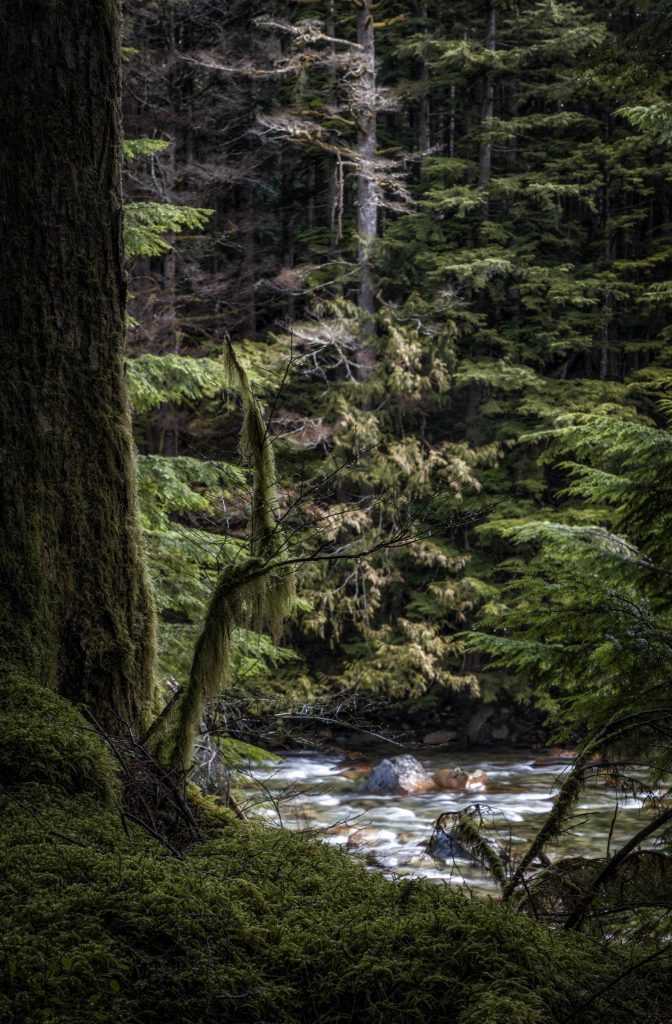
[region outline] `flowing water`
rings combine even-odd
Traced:
[[[443,864],[430,858],[425,847],[438,815],[478,803],[499,839],[516,851],[530,840],[544,820],[564,773],[569,769],[567,763],[534,753],[449,753],[424,749],[410,751],[430,771],[457,765],[469,771],[480,769],[488,773],[487,791],[480,793],[437,791],[415,796],[375,796],[359,792],[356,775],[352,763],[337,755],[312,752],[290,754],[277,763],[258,766],[250,771],[245,788],[245,806],[278,826],[312,831],[329,844],[339,845],[390,877],[418,877],[488,890],[494,885],[482,869],[466,859],[451,858]],[[610,831],[613,849],[644,823],[640,801],[619,795],[617,821],[613,821],[617,793],[602,780],[586,787],[566,834],[548,853],[554,858],[561,856],[604,856]],[[369,757],[373,764],[385,755]]]

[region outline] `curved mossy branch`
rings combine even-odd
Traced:
[[[284,549],[284,539],[276,521],[275,512],[277,505],[277,479],[274,455],[267,428],[259,403],[253,394],[247,373],[239,361],[232,344],[227,342],[224,359],[228,377],[232,386],[239,392],[243,408],[243,420],[240,439],[240,448],[243,459],[253,467],[252,513],[250,527],[250,547],[252,556],[274,557]]]
[[[578,758],[560,789],[550,812],[503,890],[503,900],[509,899],[524,879],[526,870],[543,852],[547,844],[557,838],[564,824],[575,805],[581,790],[584,773],[590,761],[593,746],[589,746]]]
[[[565,924],[565,930],[579,929],[590,909],[600,889],[616,875],[623,864],[638,847],[653,834],[672,821],[672,808],[667,808],[640,830],[627,842],[621,847],[594,878],[579,904],[570,915]]]
[[[230,678],[233,632],[236,626],[251,621],[259,627],[266,623],[275,629],[290,610],[293,601],[294,591],[292,577],[285,575],[275,577],[273,564],[252,556],[239,566],[227,569],[219,579],[209,605],[203,629],[196,644],[188,685],[176,708],[176,719],[174,727],[165,747],[166,759],[172,768],[187,770],[191,763],[194,740],[199,730],[205,704],[213,699]]]
[[[436,826],[450,838],[456,840],[459,845],[492,876],[502,889],[506,884],[506,867],[504,852],[489,842],[482,832],[481,827],[483,822],[477,805],[455,812],[447,812],[439,818]]]
[[[584,783],[584,776],[593,767],[592,762],[593,756],[602,747],[614,743],[627,735],[639,730],[656,711],[648,710],[637,714],[616,718],[605,726],[599,733],[587,742],[575,762],[570,772],[560,788],[550,812],[503,890],[503,900],[509,900],[524,880],[526,870],[543,852],[547,844],[557,838],[576,803]]]
[[[248,623],[258,629],[268,627],[275,639],[293,603],[295,591],[294,574],[279,570],[278,562],[286,552],[285,537],[274,515],[277,504],[277,482],[274,457],[260,405],[252,393],[248,376],[238,360],[232,346],[228,342],[225,359],[229,379],[240,393],[244,414],[240,443],[243,456],[253,466],[253,487],[250,544],[250,557],[238,566],[227,567],[219,578],[207,611],[204,626],[196,644],[188,683],[167,724],[167,731],[161,743],[161,758],[174,769],[187,770],[191,763],[194,741],[201,723],[204,707],[229,680],[234,628]]]
[[[278,503],[277,476],[273,448],[260,404],[253,393],[247,373],[239,361],[232,344],[227,339],[225,363],[231,385],[237,388],[241,398],[244,414],[240,438],[240,447],[242,458],[253,467],[253,486],[250,528],[250,557],[265,560],[267,568],[263,586],[257,588],[249,609],[249,621],[258,628],[267,627],[276,641],[284,619],[291,608],[295,592],[295,579],[293,574],[284,572],[275,575],[271,563],[287,556],[287,546],[283,530],[276,518]]]

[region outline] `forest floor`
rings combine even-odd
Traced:
[[[14,677],[0,687],[2,810],[0,901],[5,910],[0,951],[0,1021],[5,1024],[217,1024],[225,1019],[241,1024],[425,1024],[565,1024],[569,1021],[602,1024],[606,1013],[613,1024],[664,1021],[670,981],[652,966],[639,967],[637,987],[631,984],[634,959],[642,959],[640,950],[604,948],[588,936],[558,933],[497,902],[420,881],[391,882],[311,837],[237,820],[200,797],[192,806],[201,839],[176,850],[135,823],[123,808],[111,757],[74,707],[43,687]]]

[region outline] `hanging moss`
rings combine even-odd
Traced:
[[[196,644],[188,685],[176,711],[176,721],[172,731],[162,748],[164,759],[177,768],[189,768],[194,741],[202,716],[205,703],[213,698],[228,680],[231,662],[233,629],[247,620],[252,615],[274,619],[286,611],[286,603],[278,604],[278,593],[268,586],[269,567],[263,560],[251,558],[238,567],[225,570],[216,587],[210,602],[203,629]]]
[[[240,449],[245,459],[252,463],[254,483],[250,532],[250,557],[238,565],[225,567],[209,603],[203,628],[196,644],[188,685],[167,726],[167,735],[160,739],[160,756],[175,769],[188,769],[191,763],[194,742],[207,700],[212,700],[229,679],[232,651],[233,628],[252,622],[258,629],[268,625],[275,639],[294,601],[295,589],[293,576],[280,564],[285,548],[284,534],[276,518],[278,501],[275,462],[260,406],[253,394],[247,374],[237,359],[233,347],[229,344],[226,351],[225,367],[227,375],[240,394],[244,412]]]

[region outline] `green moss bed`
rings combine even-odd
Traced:
[[[567,1024],[574,1022],[668,1021],[669,980],[654,964],[633,974],[632,962],[643,958],[641,950],[606,950],[585,937],[555,933],[496,903],[423,882],[390,882],[350,861],[345,854],[297,834],[227,819],[211,824],[209,837],[179,860],[136,826],[122,827],[109,758],[74,708],[43,689],[16,679],[3,688],[0,700],[0,909],[0,1023],[7,1024],[283,1024],[318,1022],[329,1024]]]

